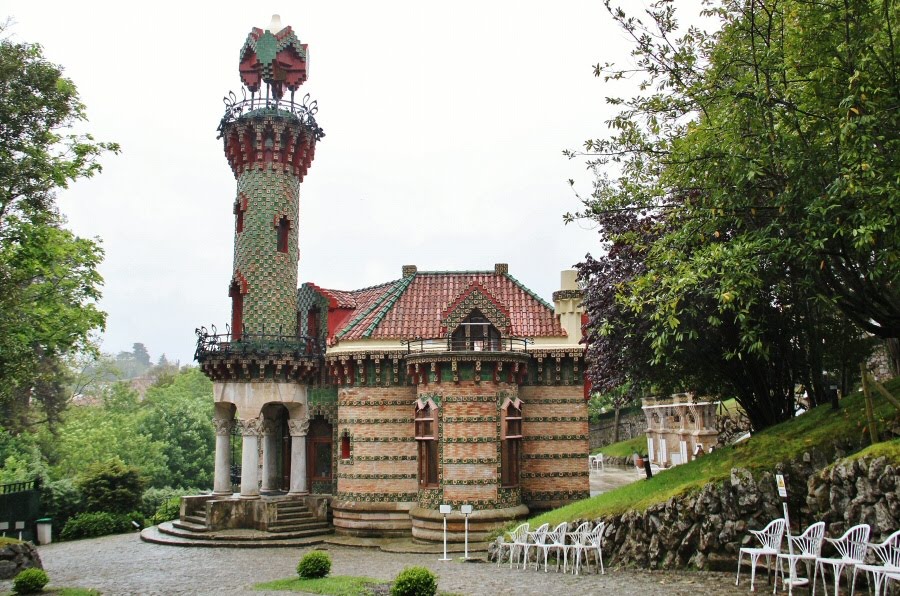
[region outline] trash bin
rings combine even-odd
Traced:
[[[37,540],[40,545],[50,544],[52,541],[52,518],[43,518],[36,521],[37,529]]]

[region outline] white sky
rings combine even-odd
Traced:
[[[88,108],[89,130],[97,139],[119,141],[123,153],[103,158],[104,172],[60,194],[60,205],[76,234],[101,237],[105,249],[103,309],[109,313],[102,349],[112,354],[143,341],[155,361],[161,353],[188,364],[193,356],[195,327],[215,323],[222,331],[229,318],[228,282],[231,276],[235,182],[215,133],[227,91],[239,93],[238,52],[252,26],[266,27],[274,12],[311,48],[310,77],[300,91],[319,101],[318,121],[326,133],[301,189],[299,279],[330,288],[353,289],[398,278],[403,264],[416,264],[420,270],[491,269],[496,262],[508,262],[511,274],[549,301],[559,284],[559,273],[598,248],[596,231],[562,223],[562,214],[580,207],[566,181],[574,177],[585,192],[591,180],[580,161],[568,161],[560,153],[606,131],[604,123],[612,114],[603,97],[614,92],[592,75],[592,64],[608,61],[627,63],[629,46],[597,0],[538,1],[374,2],[47,2],[4,0],[0,15],[12,17],[14,39],[42,44],[47,58],[64,66]]]

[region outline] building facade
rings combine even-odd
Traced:
[[[422,540],[440,540],[439,504],[474,505],[469,531],[476,540],[498,524],[589,496],[587,404],[584,396],[581,294],[572,271],[563,271],[561,288],[548,304],[513,277],[504,263],[482,271],[423,271],[405,265],[396,280],[357,290],[326,289],[308,282],[297,288],[299,231],[299,190],[323,134],[315,119],[315,102],[294,102],[294,93],[307,78],[308,49],[292,31],[274,20],[267,30],[253,28],[240,53],[240,77],[251,97],[230,101],[219,129],[228,162],[235,176],[233,273],[227,288],[233,312],[225,333],[198,328],[197,361],[214,383],[217,439],[214,494],[188,503],[183,514],[205,508],[207,526],[267,528],[276,527],[278,512],[270,504],[303,499],[320,511],[327,505],[336,532],[357,535],[409,535]],[[236,439],[240,444],[239,491],[234,456]]]

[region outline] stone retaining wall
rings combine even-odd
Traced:
[[[7,544],[0,545],[0,580],[13,578],[20,572],[25,569],[34,567],[41,569],[43,568],[38,552],[34,545],[28,542]]]
[[[603,556],[611,565],[655,569],[688,567],[734,571],[739,548],[750,543],[749,529],[761,529],[771,520],[782,516],[782,507],[776,491],[773,473],[766,472],[755,475],[744,469],[734,469],[726,482],[708,484],[699,493],[673,498],[640,512],[632,511],[605,518]],[[804,527],[815,521],[826,521],[826,536],[838,537],[851,525],[865,522],[873,526],[871,541],[880,541],[900,527],[900,482],[897,477],[897,469],[884,458],[844,460],[828,468],[823,456],[807,452],[801,460],[781,467],[787,479],[793,525]],[[584,520],[575,520],[569,525],[571,530]],[[490,557],[495,557],[496,543],[491,546]]]

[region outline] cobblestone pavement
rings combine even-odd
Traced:
[[[281,595],[285,592],[257,592],[252,589],[256,583],[293,576],[298,559],[310,549],[276,548],[246,549],[218,548],[191,548],[157,545],[141,542],[136,533],[79,541],[59,543],[38,547],[52,586],[94,588],[106,595],[130,594],[153,595],[209,594],[218,596],[236,594]],[[332,574],[366,576],[389,581],[403,568],[410,565],[424,565],[438,574],[440,591],[470,595],[584,595],[605,593],[648,596],[654,594],[684,595],[709,594],[748,594],[749,586],[744,582],[736,589],[733,574],[684,572],[644,572],[609,569],[605,576],[568,574],[530,570],[523,571],[488,563],[440,562],[435,555],[386,553],[378,550],[325,545],[333,559]],[[0,581],[0,593],[11,589],[11,581]]]

